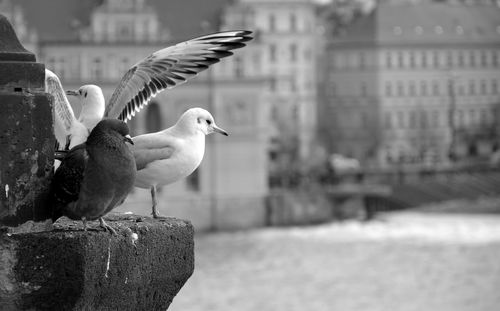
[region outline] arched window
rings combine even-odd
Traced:
[[[297,19],[295,14],[293,13],[291,13],[290,18],[290,28],[291,32],[295,32],[297,29]]]
[[[91,67],[91,78],[94,79],[98,79],[98,80],[103,78],[102,62],[100,58],[97,57],[93,59]]]
[[[148,133],[155,132],[159,131],[163,129],[162,126],[161,113],[160,108],[157,102],[153,101],[148,105],[148,106],[146,110],[146,129]]]

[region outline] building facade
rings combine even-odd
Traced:
[[[487,156],[498,148],[498,108],[500,104],[500,8],[493,4],[471,4],[455,2],[409,1],[386,1],[380,3],[371,13],[356,20],[347,28],[330,37],[327,44],[326,57],[327,68],[324,72],[325,87],[320,108],[320,128],[324,131],[322,136],[330,151],[359,159],[367,166],[387,166],[411,164],[442,164],[469,156]]]

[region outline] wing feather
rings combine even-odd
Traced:
[[[76,119],[72,108],[66,96],[59,78],[51,71],[45,68],[45,91],[54,97],[54,133],[59,146],[66,146],[68,136],[71,135],[71,130],[77,120]]]
[[[165,160],[171,157],[175,149],[174,147],[168,145],[161,147],[135,150],[133,151],[137,169],[138,171],[145,168],[151,163],[155,161]]]
[[[174,45],[155,52],[134,65],[123,77],[111,98],[106,108],[105,117],[112,118],[118,118],[125,121],[129,120],[139,111],[155,96],[162,91],[184,83],[206,69],[211,65],[219,62],[221,58],[227,57],[233,54],[232,50],[244,47],[246,42],[252,39],[250,31],[242,30],[240,31],[226,31],[203,36]]]

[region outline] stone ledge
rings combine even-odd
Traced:
[[[118,235],[111,235],[98,227],[98,222],[90,222],[90,231],[84,232],[81,223],[65,219],[57,222],[53,231],[47,232],[0,235],[0,304],[3,310],[166,310],[175,296],[194,270],[194,252],[193,227],[189,222],[172,218],[162,221],[131,215],[106,217],[107,223],[117,230]]]

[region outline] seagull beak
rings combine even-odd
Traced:
[[[213,131],[221,134],[225,136],[229,136],[229,135],[226,131],[219,127],[214,124],[213,123],[212,129],[213,127]]]
[[[134,145],[134,143],[130,135],[125,135],[124,138],[125,136],[125,141],[133,145]]]
[[[72,90],[67,90],[66,93],[66,95],[74,96],[78,96],[79,95],[78,91]]]

